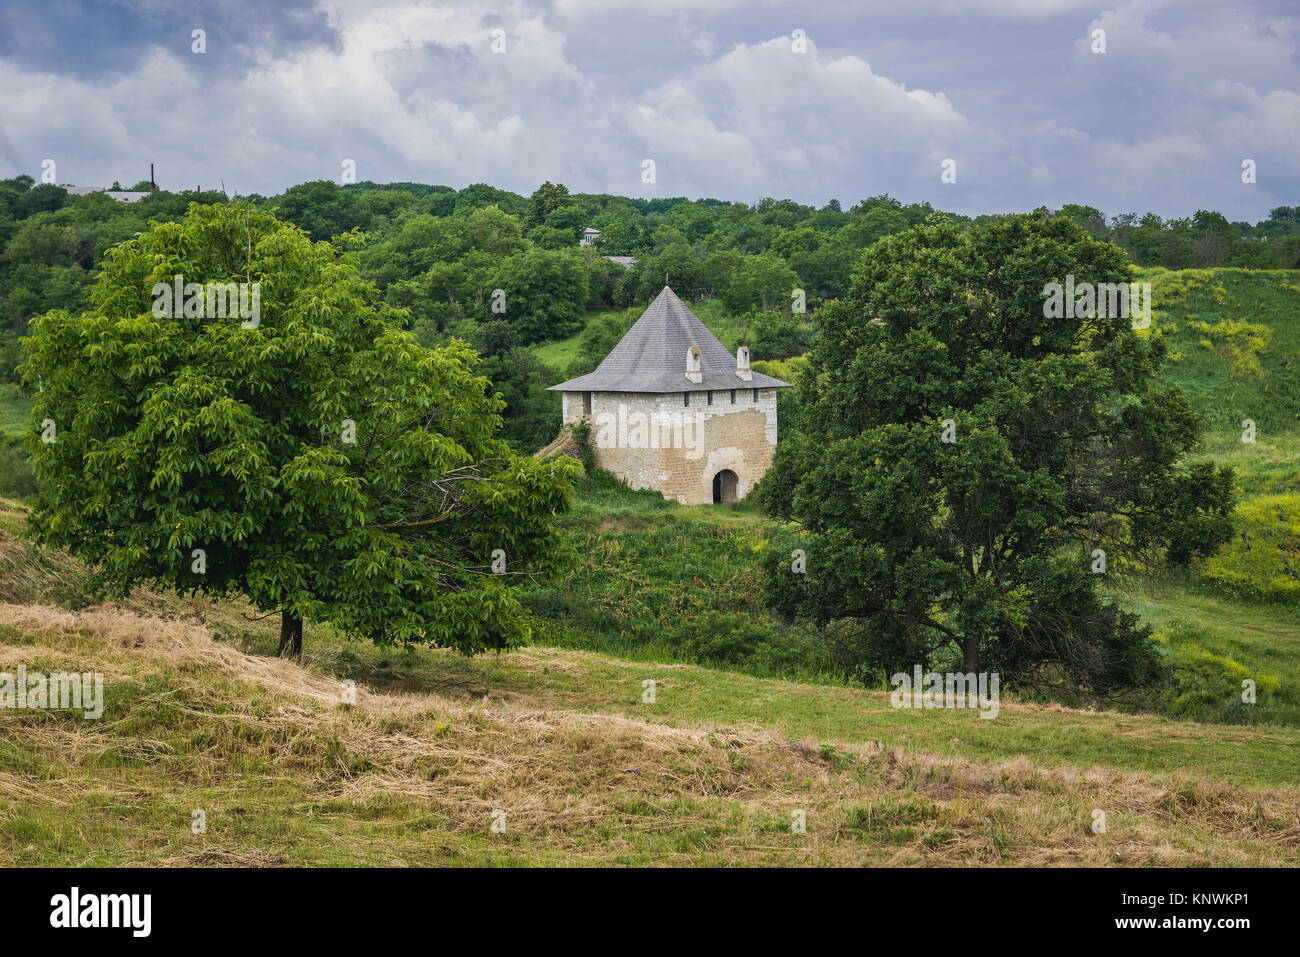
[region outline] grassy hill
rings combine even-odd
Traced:
[[[238,604],[170,598],[140,590],[126,606],[84,605],[85,572],[65,556],[37,553],[12,538],[22,512],[10,502],[0,515],[0,669],[99,670],[106,676],[106,711],[99,722],[56,711],[0,711],[0,864],[773,864],[1300,864],[1300,729],[1183,724],[1149,716],[1086,712],[1004,701],[998,719],[982,720],[975,711],[896,711],[882,692],[755,677],[683,664],[639,662],[568,649],[540,647],[470,660],[439,651],[380,648],[343,641],[325,628],[309,628],[303,665],[274,660],[274,624],[249,620]],[[357,682],[356,704],[342,704],[346,679]],[[205,812],[206,833],[190,833],[195,810]],[[1106,833],[1091,831],[1095,810],[1106,811]],[[803,812],[807,833],[791,833],[795,811]],[[653,704],[642,700],[645,680],[656,682]],[[495,811],[504,811],[504,833],[490,829]]]
[[[1182,270],[1138,269],[1139,280],[1152,283],[1155,306],[1153,326],[1170,345],[1171,359],[1163,378],[1185,390],[1213,428],[1238,429],[1241,417],[1255,418],[1262,433],[1293,430],[1300,424],[1300,271],[1269,271],[1233,269]]]
[[[1300,552],[1300,272],[1147,271],[1156,296],[1156,329],[1171,347],[1167,378],[1181,386],[1211,425],[1203,455],[1237,466],[1250,545],[1234,542],[1217,561],[1186,575],[1114,582],[1114,595],[1156,627],[1171,655],[1225,657],[1280,687],[1256,724],[1221,724],[1115,711],[1084,711],[1004,696],[996,720],[963,710],[895,711],[887,693],[846,682],[831,647],[808,629],[776,621],[763,610],[753,557],[772,533],[773,524],[749,506],[686,508],[597,479],[586,483],[573,512],[558,519],[575,550],[574,565],[524,595],[540,622],[534,647],[471,660],[440,651],[372,647],[309,625],[302,665],[274,660],[277,630],[237,602],[182,600],[140,589],[123,605],[100,604],[78,562],[24,542],[22,505],[0,499],[0,669],[103,671],[108,707],[99,722],[56,711],[0,711],[0,864],[936,864],[1300,864],[1300,627],[1284,559]],[[25,413],[22,397],[6,393],[0,400],[0,433],[15,434]],[[1239,441],[1245,417],[1258,424],[1255,444]],[[195,809],[206,813],[207,833],[190,833]],[[806,834],[790,832],[795,811],[805,814]],[[356,704],[343,704],[348,680],[357,682]],[[1106,814],[1105,834],[1090,828],[1098,809]],[[490,830],[496,810],[505,812],[503,834]],[[655,682],[654,702],[642,700],[646,680]]]
[[[1247,495],[1300,493],[1300,271],[1206,270],[1139,270],[1141,280],[1152,282],[1155,311],[1153,325],[1169,346],[1170,358],[1163,373],[1164,379],[1182,389],[1206,420],[1208,432],[1200,456],[1235,466]],[[1255,443],[1242,443],[1243,420],[1254,420],[1257,430]]]

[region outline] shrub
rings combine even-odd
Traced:
[[[7,383],[16,383],[20,380],[17,371],[17,367],[21,358],[18,337],[10,330],[0,330],[0,382]]]
[[[36,481],[34,472],[27,457],[23,454],[18,437],[0,435],[0,495],[16,498],[21,498],[34,494],[36,490]]]
[[[801,371],[807,364],[807,355],[800,355],[791,358],[780,360],[754,360],[751,364],[752,370],[778,378],[795,385]]]
[[[803,354],[808,351],[814,331],[813,326],[793,316],[778,312],[750,313],[746,320],[747,331],[745,339],[754,355],[766,359],[783,359]]]
[[[771,675],[824,671],[826,666],[819,642],[797,631],[760,623],[745,614],[712,610],[664,630],[659,643],[667,646],[675,657],[705,665]]]
[[[1198,643],[1208,636],[1189,625],[1178,624],[1155,636],[1165,653],[1167,669],[1158,704],[1162,712],[1175,719],[1227,723],[1254,723],[1268,718],[1273,709],[1273,698],[1280,690],[1280,683],[1274,675],[1254,670],[1235,660],[1206,650]],[[1255,681],[1255,703],[1243,702],[1244,681]]]
[[[578,447],[580,460],[587,476],[594,477],[594,473],[599,470],[595,460],[595,454],[591,442],[591,423],[589,419],[582,419],[573,424],[572,429],[575,442]]]
[[[1236,510],[1237,535],[1205,563],[1203,580],[1218,589],[1232,595],[1282,603],[1300,602],[1300,494],[1260,496],[1240,504]]]
[[[1189,322],[1190,328],[1205,334],[1208,338],[1199,341],[1203,346],[1211,349],[1228,360],[1232,378],[1237,380],[1260,379],[1265,375],[1259,356],[1267,350],[1273,331],[1265,325],[1234,320],[1216,323]]]

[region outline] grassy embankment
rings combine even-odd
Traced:
[[[895,711],[882,692],[761,678],[683,664],[632,662],[584,651],[538,647],[474,660],[429,650],[398,650],[345,641],[325,628],[309,628],[303,666],[274,660],[275,623],[250,621],[238,604],[180,600],[139,590],[125,606],[86,605],[86,572],[65,556],[38,553],[18,541],[21,509],[8,503],[0,517],[0,670],[100,670],[106,677],[106,711],[99,722],[58,711],[0,711],[0,864],[760,864],[765,863],[1298,864],[1300,856],[1300,729],[1203,725],[1004,701],[997,720],[984,720],[974,711]],[[343,705],[345,679],[357,681],[356,704]],[[206,815],[206,834],[190,833],[195,809]],[[1095,810],[1106,811],[1106,832],[1091,831]],[[796,810],[806,817],[806,834],[790,831]],[[490,830],[496,810],[505,812],[505,833]],[[645,680],[656,681],[653,704],[642,700]]]

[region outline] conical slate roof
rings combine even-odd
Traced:
[[[743,388],[781,388],[791,384],[754,371],[749,382],[736,375],[736,359],[667,285],[666,286],[594,372],[551,387],[552,391],[657,393],[720,390]],[[699,350],[702,381],[696,384],[685,377],[688,350],[693,346]]]

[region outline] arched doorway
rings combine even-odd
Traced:
[[[738,478],[735,472],[725,468],[714,475],[713,480],[713,504],[728,504],[733,503],[737,500]]]

